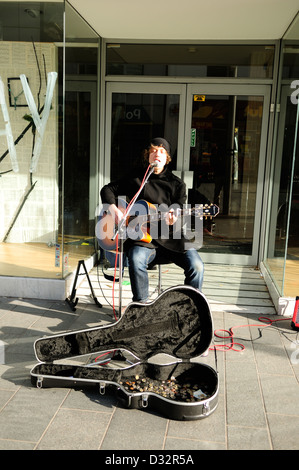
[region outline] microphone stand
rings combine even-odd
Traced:
[[[128,211],[125,211],[125,214],[118,224],[118,230],[114,233],[113,240],[118,236],[119,250],[118,248],[119,256],[119,318],[121,317],[122,303],[122,289],[123,267],[123,254],[124,236],[126,220],[131,211],[131,210],[142,190],[153,172],[156,165],[151,163],[151,167],[146,177],[140,187],[138,191],[129,203],[128,206],[129,207]]]

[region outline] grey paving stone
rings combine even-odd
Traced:
[[[219,394],[218,401],[218,405],[215,411],[209,416],[200,420],[190,421],[170,421],[169,423],[167,437],[172,438],[178,438],[184,440],[195,440],[213,443],[218,446],[218,445],[222,446],[226,444],[226,422],[224,398],[223,394]]]
[[[268,430],[266,426],[262,428],[254,428],[238,426],[228,426],[228,450],[271,450],[272,448],[271,442],[269,436]]]
[[[60,409],[47,429],[37,447],[38,450],[97,450],[99,447],[104,434],[109,423],[110,417],[110,413],[102,413],[86,410]]]
[[[299,418],[298,416],[279,414],[280,413],[275,414],[269,413],[268,416],[269,427],[271,438],[273,445],[273,449],[278,450],[298,450],[298,440]]]
[[[50,389],[46,391],[42,389],[22,387],[2,410],[0,414],[0,439],[13,439],[17,440],[35,442],[39,439],[63,401],[68,392],[65,390]]]
[[[161,450],[163,447],[167,426],[167,420],[164,418],[148,412],[132,409],[128,410],[119,408],[115,412],[110,423],[109,428],[102,444],[101,449],[105,450],[109,449],[120,450],[128,450],[132,449],[139,450]]]
[[[227,362],[226,377],[227,403],[227,419],[228,425],[250,426],[261,427],[266,426],[266,420],[260,387],[255,364],[251,362],[243,361],[245,362]]]

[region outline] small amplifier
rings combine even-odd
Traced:
[[[299,296],[297,296],[296,299],[294,311],[292,320],[291,324],[291,327],[295,330],[299,331]]]

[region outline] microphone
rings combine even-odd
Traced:
[[[158,162],[154,162],[149,165],[151,166],[149,167],[154,168],[159,166],[159,163]]]

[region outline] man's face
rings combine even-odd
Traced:
[[[155,162],[156,163],[158,168],[163,168],[167,162],[167,151],[161,146],[152,146],[150,147],[149,156],[149,162],[150,164]]]

